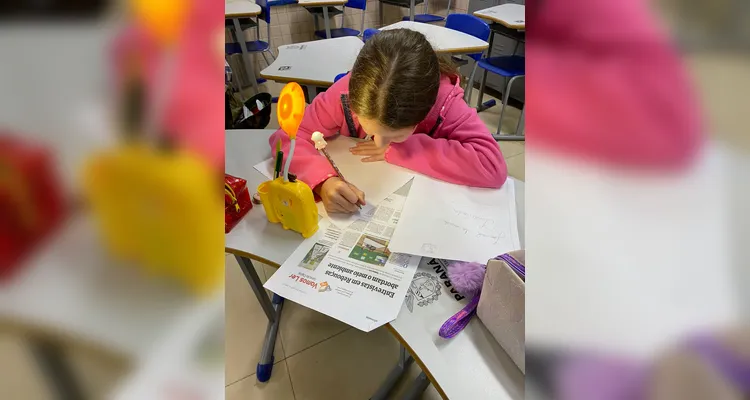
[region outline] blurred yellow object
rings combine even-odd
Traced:
[[[208,294],[223,283],[224,264],[222,254],[224,236],[221,223],[223,206],[216,190],[218,176],[199,157],[182,152],[167,153],[139,144],[132,144],[93,158],[86,166],[84,173],[85,189],[105,243],[115,256],[133,262],[154,276],[176,279],[199,294]]]
[[[280,223],[284,229],[290,229],[299,233],[306,238],[312,236],[318,229],[318,214],[311,188],[303,182],[289,177],[288,171],[294,152],[297,131],[304,115],[305,103],[304,93],[297,83],[292,82],[286,85],[280,93],[277,110],[277,116],[280,126],[290,138],[290,144],[283,173],[276,179],[262,183],[258,188],[258,193],[265,210],[268,220],[273,223]]]
[[[137,20],[142,23],[160,40],[163,45],[168,45],[174,43],[178,37],[187,17],[192,1],[188,0],[131,0],[130,3],[132,12]]]
[[[296,139],[296,135],[304,114],[305,104],[304,93],[299,84],[293,82],[286,84],[280,93],[277,106],[277,116],[279,124],[282,130],[287,133],[290,139]]]
[[[300,233],[303,237],[308,238],[318,230],[318,213],[313,194],[309,186],[301,181],[285,181],[282,176],[274,180],[265,182],[259,185],[258,190],[259,195],[269,221],[273,223],[280,223],[284,229],[289,229]]]

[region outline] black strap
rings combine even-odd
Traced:
[[[436,122],[429,132],[428,135],[428,136],[433,137],[435,132],[439,126],[443,121],[443,118],[440,116],[439,115],[436,121]]]
[[[351,112],[351,110],[349,102],[349,98],[348,94],[342,93],[341,96],[341,102],[347,126],[351,136],[358,135],[354,122]]]

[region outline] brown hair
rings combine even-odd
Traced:
[[[458,75],[458,70],[449,58],[437,55],[423,34],[408,29],[396,29],[379,32],[367,41],[358,56],[352,70],[349,85],[351,110],[359,116],[375,120],[388,128],[399,129],[415,126],[425,118],[436,101],[441,75]]]

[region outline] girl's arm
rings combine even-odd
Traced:
[[[344,78],[335,83],[325,92],[317,96],[309,106],[305,109],[305,113],[297,134],[295,153],[290,166],[290,172],[295,174],[299,179],[307,184],[313,189],[330,177],[337,175],[325,157],[320,154],[314,147],[311,137],[313,132],[320,131],[327,138],[336,134],[345,123],[343,112],[339,97],[341,92],[345,92],[348,87],[348,79]],[[282,148],[284,155],[288,155],[290,140],[285,132],[280,129],[270,136],[269,142],[272,152],[276,152],[276,144],[278,140],[282,140]]]
[[[484,124],[473,109],[459,98],[450,108],[434,138],[424,134],[414,134],[403,143],[391,143],[385,154],[386,161],[447,182],[474,187],[500,188],[507,178],[507,168],[499,147]]]

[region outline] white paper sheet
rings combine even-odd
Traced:
[[[509,251],[521,249],[517,226],[514,184],[513,180],[508,179],[501,189],[470,188],[440,181],[419,175],[415,177],[399,223],[391,240],[391,249],[397,252],[452,260],[484,262],[491,258]]]
[[[524,376],[476,315],[465,329],[452,339],[444,339],[437,335],[442,324],[459,311],[471,300],[457,293],[447,276],[445,261],[424,257],[421,261],[413,279],[398,317],[390,324],[409,345],[416,356],[428,366],[432,374],[450,399],[524,399]]]
[[[358,329],[368,332],[396,318],[421,257],[393,253],[388,248],[389,240],[399,219],[405,200],[404,196],[393,194],[379,205],[373,214],[358,220],[346,229],[339,229],[325,219],[320,221],[318,233],[303,242],[266,283],[264,287],[283,297],[337,319]]]
[[[344,214],[328,214],[322,204],[318,203],[319,215],[324,218],[329,218],[338,228],[344,228],[368,212],[372,212],[377,205],[412,179],[415,175],[408,170],[385,162],[363,163],[360,156],[352,155],[348,149],[356,144],[357,140],[347,137],[340,136],[332,140],[328,140],[326,149],[346,179],[365,193],[366,206],[352,215]],[[273,159],[269,158],[253,167],[271,180],[274,168]]]

